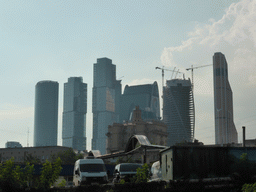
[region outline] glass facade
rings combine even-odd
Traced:
[[[121,122],[131,120],[133,110],[135,109],[135,106],[139,106],[142,112],[142,119],[146,120],[147,119],[153,119],[158,120],[160,119],[159,94],[157,82],[152,83],[154,84],[147,84],[143,85],[131,86],[126,85],[125,90],[124,88],[124,93],[121,98],[121,102],[122,110],[120,113],[120,118]]]
[[[40,146],[57,146],[57,135],[58,113],[58,96],[59,86],[58,82],[50,81],[41,81],[36,84],[35,97],[35,105],[34,132],[34,145],[35,147]]]
[[[228,69],[227,62],[224,55],[219,52],[214,54],[213,59],[214,84],[214,98],[215,120],[215,143],[221,145],[231,143],[238,143],[238,137],[236,128],[233,119],[233,95],[231,87],[229,83],[228,76]]]
[[[121,81],[116,80],[116,66],[112,63],[112,59],[104,58],[97,59],[97,64],[94,64],[94,70],[93,93],[93,104],[92,108],[93,114],[93,129],[92,150],[100,150],[101,154],[106,154],[106,142],[107,138],[106,134],[108,131],[108,125],[112,125],[115,122],[119,122],[120,103],[121,91]]]
[[[164,123],[168,126],[167,130],[168,134],[168,138],[167,145],[171,146],[178,143],[182,143],[186,141],[188,142],[192,142],[194,135],[194,105],[193,94],[190,80],[180,79],[175,79],[167,81],[167,85],[164,89],[163,113],[163,119]]]
[[[83,83],[82,77],[70,77],[67,83],[64,84],[64,94],[63,117],[63,121],[62,138],[63,146],[70,147],[79,151],[86,150],[86,124],[87,102],[87,84]]]

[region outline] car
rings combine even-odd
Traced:
[[[85,159],[80,159],[75,162],[74,169],[73,182],[74,186],[79,186],[89,184],[93,184],[95,183],[100,184],[104,184],[108,182],[108,177],[104,162],[103,161],[102,159],[98,159],[91,157],[89,157]]]
[[[142,164],[134,163],[123,163],[116,165],[114,171],[114,176],[113,183],[119,183],[122,179],[128,182],[136,175],[137,171],[138,168],[142,168]]]

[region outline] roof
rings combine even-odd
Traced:
[[[142,85],[130,86],[126,85],[124,91],[123,95],[141,94],[152,94],[156,96],[159,96],[158,87],[156,80],[153,84],[146,84]]]

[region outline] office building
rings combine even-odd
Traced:
[[[19,142],[13,141],[7,141],[5,145],[5,148],[21,148],[22,146]]]
[[[41,81],[36,84],[35,93],[35,103],[34,126],[34,145],[35,147],[40,146],[57,146],[57,136],[58,114],[58,92],[59,86],[58,82],[50,81]]]
[[[106,138],[107,140],[106,134],[108,131],[108,126],[115,122],[119,122],[120,107],[121,91],[121,81],[116,80],[116,65],[112,64],[112,60],[105,58],[97,59],[97,63],[94,64],[93,99],[92,107],[93,115],[93,127],[92,150],[100,150],[101,154],[106,154]]]
[[[87,102],[87,84],[83,82],[82,77],[69,77],[67,83],[64,83],[64,93],[63,114],[62,137],[63,146],[70,147],[76,150],[81,151],[86,150],[86,124]]]
[[[237,131],[233,120],[233,96],[232,90],[229,83],[228,76],[228,69],[227,62],[223,53],[218,52],[214,54],[213,59],[213,66],[214,88],[214,100],[215,122],[215,144],[219,144],[221,145],[226,144],[237,143],[238,141]]]
[[[160,118],[160,113],[159,94],[157,82],[155,82],[152,84],[139,85],[133,86],[128,86],[127,84],[121,97],[121,103],[122,109],[120,113],[120,121],[122,122],[131,120],[133,110],[135,109],[135,106],[139,106],[140,109],[142,113],[142,119],[147,120],[145,119],[150,119],[159,120]]]
[[[168,134],[168,142],[167,140],[168,147],[179,143],[192,142],[194,137],[194,122],[195,118],[194,113],[194,102],[192,88],[190,79],[187,80],[183,79],[173,79],[171,80],[167,80],[167,84],[164,88],[163,103],[163,121],[167,124],[168,128],[167,130]]]

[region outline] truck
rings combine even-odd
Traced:
[[[85,159],[80,159],[76,161],[74,166],[73,183],[74,186],[78,186],[94,184],[104,184],[108,182],[108,177],[104,162],[103,161],[102,159],[92,157],[88,157]]]
[[[160,161],[162,177],[164,181],[194,180],[211,179],[218,178],[218,180],[223,179],[232,179],[237,178],[239,181],[244,180],[249,180],[256,177],[256,147],[240,147],[202,146],[172,146],[160,151]]]

